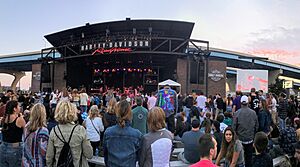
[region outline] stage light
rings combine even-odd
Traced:
[[[136,28],[133,28],[133,34],[136,35]]]
[[[85,35],[82,31],[81,36],[83,39],[85,36]]]
[[[124,69],[123,67],[123,71],[126,71],[125,67]]]

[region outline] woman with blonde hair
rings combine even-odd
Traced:
[[[107,111],[104,115],[103,121],[104,123],[105,128],[112,127],[110,126],[116,125],[117,121],[116,112],[116,108],[117,102],[115,98],[111,98],[108,104]]]
[[[139,165],[140,167],[157,166],[169,166],[169,162],[172,150],[172,141],[174,137],[172,133],[166,129],[165,117],[165,113],[162,108],[158,107],[153,107],[148,114],[147,124],[148,124],[149,133],[143,136],[142,141],[141,148],[139,154],[140,158],[139,161]]]
[[[49,137],[48,129],[46,127],[46,110],[43,104],[39,103],[37,103],[32,107],[29,121],[25,127],[25,131],[24,136],[25,136],[24,141],[22,164],[23,167],[31,167],[46,166],[46,155],[47,145]]]
[[[46,157],[47,167],[57,166],[60,159],[60,154],[65,142],[69,143],[70,148],[72,153],[73,161],[73,165],[76,166],[88,167],[87,158],[91,159],[93,155],[92,151],[92,147],[86,135],[86,131],[84,127],[73,122],[77,120],[77,110],[75,105],[68,101],[62,101],[57,104],[55,114],[55,118],[58,123],[58,125],[51,130],[48,145]]]
[[[85,120],[83,124],[86,128],[87,133],[87,137],[90,141],[91,144],[93,148],[93,153],[95,156],[96,150],[100,144],[100,132],[103,132],[104,128],[102,121],[102,118],[99,117],[99,110],[97,105],[93,105],[90,109],[89,111],[89,115],[87,119]],[[97,154],[96,156],[98,156]]]
[[[104,149],[104,157],[106,166],[116,166],[129,167],[136,166],[137,157],[137,153],[140,147],[140,143],[142,135],[140,131],[131,127],[130,124],[132,118],[131,105],[125,100],[123,100],[118,103],[116,108],[116,112],[118,123],[115,125],[105,130],[104,137],[103,145]]]

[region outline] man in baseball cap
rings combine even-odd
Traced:
[[[255,133],[258,129],[258,121],[257,116],[254,110],[253,110],[248,107],[249,99],[249,98],[245,95],[241,97],[241,108],[235,113],[232,126],[242,144],[244,148],[245,166],[247,167],[251,167],[252,165],[252,155],[254,150],[253,146],[253,142]]]

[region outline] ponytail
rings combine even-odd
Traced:
[[[120,101],[117,105],[116,109],[116,113],[118,118],[118,123],[123,129],[125,126],[126,122],[131,120],[131,115],[132,117],[131,111],[131,107],[129,103],[125,100]]]

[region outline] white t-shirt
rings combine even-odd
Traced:
[[[50,102],[52,104],[57,104],[58,98],[58,96],[54,93],[52,93],[52,98]]]
[[[197,102],[197,106],[202,109],[204,109],[206,105],[205,104],[206,100],[207,102],[207,98],[205,96],[201,95],[199,96],[198,96],[196,100]]]
[[[98,130],[98,132],[102,132],[104,129],[103,123],[101,118],[100,117],[96,117],[92,120],[88,117],[85,121],[86,130],[87,134],[87,138],[94,142],[100,141],[100,136],[97,132]],[[91,121],[93,121],[93,124],[92,123]],[[95,126],[95,128],[93,127]],[[97,128],[97,131],[96,130]],[[94,126],[93,125],[94,124]]]
[[[155,106],[157,98],[153,96],[152,96],[148,98],[149,110]]]
[[[87,106],[88,96],[86,93],[80,93],[80,105]]]
[[[276,107],[277,103],[277,102],[275,98],[272,98],[272,110],[275,111],[278,109]]]

